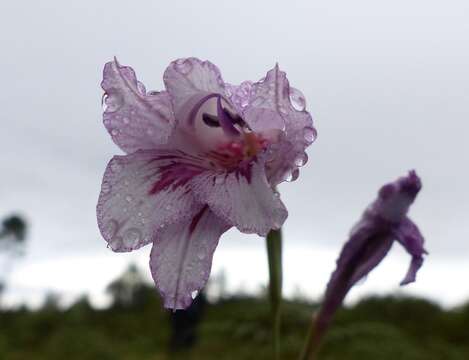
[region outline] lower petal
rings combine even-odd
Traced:
[[[415,223],[410,219],[407,216],[400,224],[398,228],[394,231],[394,235],[399,242],[403,245],[406,250],[412,257],[411,263],[405,277],[400,284],[405,285],[415,281],[417,272],[423,263],[423,255],[427,253],[423,246],[424,242],[424,239]]]
[[[154,280],[164,300],[164,306],[174,310],[187,308],[191,304],[194,293],[199,291],[205,286],[210,273],[213,255],[219,239],[222,234],[229,229],[229,225],[211,212],[206,206],[191,218],[179,223],[169,226],[158,232],[151,252],[150,261],[151,272]]]
[[[272,229],[277,229],[281,227],[287,217],[288,213],[284,205],[268,183],[265,173],[263,160],[259,159],[234,170],[218,173],[208,171],[194,178],[191,182],[191,186],[199,202],[207,203],[213,212],[229,223],[237,227],[242,233],[256,233],[264,237]]]

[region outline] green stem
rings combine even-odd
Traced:
[[[282,237],[281,230],[271,230],[266,238],[268,258],[269,272],[269,292],[271,307],[272,324],[273,334],[273,341],[274,359],[280,359],[280,335],[281,313],[282,287]]]
[[[309,328],[304,346],[304,347],[299,358],[299,360],[314,360],[316,359],[316,355],[319,348],[319,343],[320,339],[316,336],[316,330],[315,321],[314,317],[313,317]]]

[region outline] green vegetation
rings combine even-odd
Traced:
[[[192,350],[176,353],[169,353],[170,322],[168,312],[164,311],[152,288],[142,287],[129,301],[124,303],[115,298],[114,305],[104,310],[96,310],[90,307],[86,299],[82,299],[66,310],[59,310],[51,298],[40,311],[31,312],[24,309],[0,312],[0,359],[14,360],[33,359],[55,360],[120,359],[130,360],[139,359],[149,360],[178,359],[226,360],[231,359],[271,359],[271,342],[270,317],[268,301],[257,298],[232,297],[206,307],[203,318],[198,329],[198,340]],[[469,359],[469,305],[446,312],[436,305],[420,299],[387,297],[383,298],[367,298],[353,307],[340,310],[334,325],[325,340],[319,359],[328,360],[353,360],[357,359],[390,360],[465,360]],[[283,307],[282,338],[282,359],[295,359],[303,344],[303,340],[314,306],[300,301],[287,301]]]

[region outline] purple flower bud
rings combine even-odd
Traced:
[[[322,337],[329,326],[335,313],[342,303],[349,290],[379,264],[387,254],[396,239],[412,257],[410,267],[400,285],[405,285],[415,280],[416,274],[423,262],[423,255],[427,253],[423,247],[424,240],[417,226],[407,216],[408,209],[415,199],[421,188],[421,181],[414,171],[410,171],[408,175],[384,186],[379,190],[377,199],[369,206],[356,226],[352,229],[349,239],[345,244],[337,261],[337,266],[329,281],[321,308],[315,319],[313,344],[317,347]]]

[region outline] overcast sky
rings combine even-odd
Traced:
[[[96,225],[95,208],[104,167],[113,155],[121,153],[102,125],[100,84],[103,64],[116,55],[121,63],[133,66],[148,89],[162,89],[162,73],[170,61],[180,57],[194,56],[214,62],[221,70],[225,81],[233,83],[261,78],[277,61],[287,73],[291,84],[303,91],[320,136],[308,151],[310,160],[297,181],[279,187],[290,214],[285,226],[285,291],[290,294],[297,285],[310,296],[320,296],[348,232],[381,185],[415,168],[425,185],[410,213],[426,237],[429,255],[416,283],[400,290],[397,285],[407,269],[409,257],[397,244],[386,261],[349,295],[352,300],[369,293],[402,293],[426,296],[449,306],[469,299],[469,170],[467,158],[469,151],[469,1],[455,1],[361,1],[95,1],[70,1],[3,1],[0,5],[0,125],[0,218],[14,211],[24,214],[31,224],[28,253],[11,272],[8,301],[36,302],[48,290],[62,292],[71,297],[89,290],[98,304],[102,299],[102,287],[133,259],[149,275],[147,264],[149,246],[131,254],[115,254],[107,249]],[[255,289],[268,281],[263,238],[246,236],[232,230],[222,238],[214,259],[214,273],[226,268],[231,288]]]

